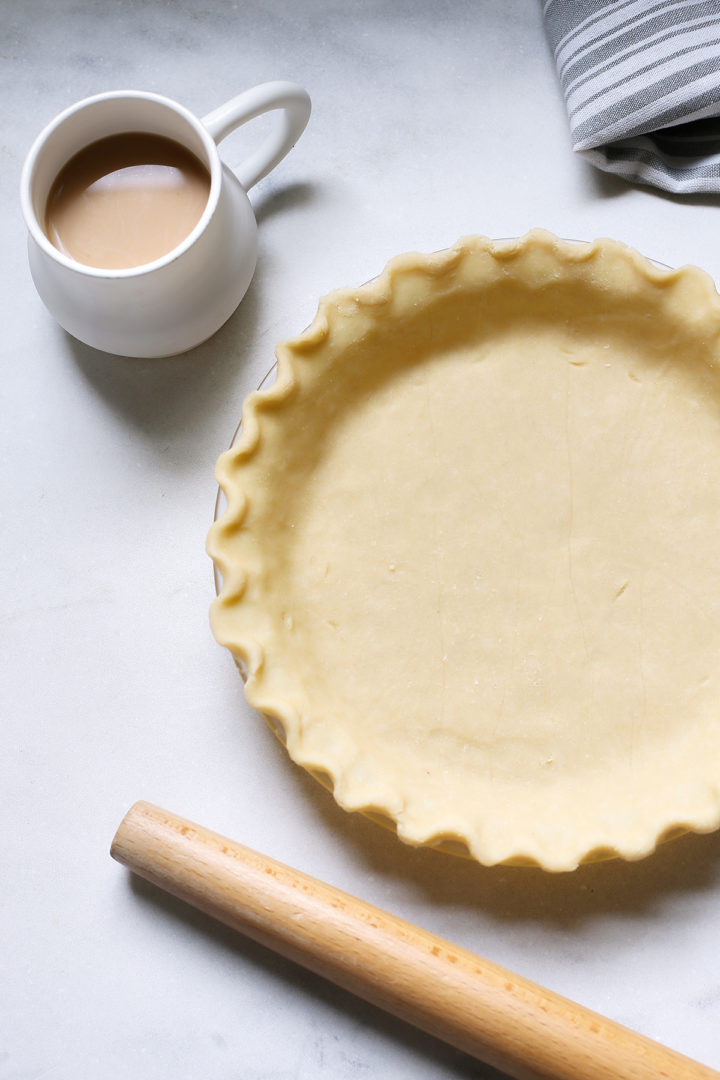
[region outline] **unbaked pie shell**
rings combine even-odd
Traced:
[[[691,267],[669,272],[616,241],[573,244],[536,229],[519,240],[496,242],[473,236],[440,253],[396,257],[372,283],[328,295],[308,330],[277,348],[277,379],[243,403],[241,436],[217,463],[217,478],[228,505],[211,530],[207,546],[223,584],[211,611],[212,630],[244,670],[246,696],[284,740],[291,757],[329,787],[342,807],[391,822],[402,840],[466,853],[483,863],[533,863],[554,871],[606,856],[640,859],[670,834],[717,829],[720,819],[720,302],[710,277]]]

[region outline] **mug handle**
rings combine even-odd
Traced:
[[[279,122],[257,151],[234,170],[243,188],[247,191],[274,168],[292,148],[304,130],[310,116],[311,104],[309,94],[299,84],[283,81],[273,81],[254,87],[238,95],[202,118],[202,122],[216,143],[221,141],[239,126],[269,111],[281,110]]]

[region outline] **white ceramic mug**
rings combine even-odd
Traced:
[[[82,100],[64,111],[41,132],[30,150],[21,177],[21,203],[28,230],[28,252],[32,276],[40,297],[56,320],[73,336],[97,349],[126,356],[157,357],[181,353],[205,341],[228,319],[248,289],[257,261],[257,226],[247,191],[278,164],[302,134],[310,114],[310,98],[304,89],[292,82],[270,82],[245,91],[200,120],[180,104],[156,94],[137,91],[109,92]],[[70,158],[92,142],[111,135],[129,131],[164,135],[184,145],[206,166],[210,175],[210,194],[201,218],[183,242],[162,258],[130,269],[99,269],[79,263],[57,249],[44,232],[45,207],[53,181]],[[221,162],[217,144],[239,126],[270,110],[279,111],[273,129],[255,153],[234,171]]]

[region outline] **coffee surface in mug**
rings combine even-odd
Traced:
[[[207,203],[210,189],[210,175],[199,159],[179,143],[166,137],[147,133],[129,132],[106,137],[89,145],[68,161],[54,181],[47,202],[45,220],[45,232],[55,247],[78,262],[103,269],[124,269],[139,266],[161,257],[179,245],[197,224]]]

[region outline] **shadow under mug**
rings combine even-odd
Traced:
[[[300,137],[311,114],[308,92],[294,83],[280,81],[263,84],[241,93],[200,120],[176,101],[153,93],[138,91],[114,91],[87,98],[66,109],[39,134],[26,159],[21,180],[21,204],[28,231],[28,253],[31,273],[39,295],[54,318],[73,336],[96,349],[125,356],[160,357],[185,352],[209,338],[232,315],[250,284],[257,260],[257,224],[246,192],[277,165]],[[71,157],[98,139],[126,132],[141,132],[169,137],[191,151],[209,171],[210,188],[205,210],[194,228],[178,246],[157,260],[127,269],[103,269],[81,264],[54,247],[44,231],[46,203],[55,178]],[[217,144],[239,126],[269,111],[279,112],[272,130],[256,152],[233,171],[221,161]]]

